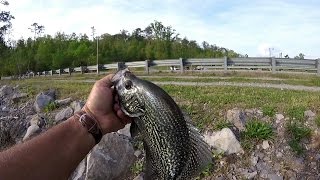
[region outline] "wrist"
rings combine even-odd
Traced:
[[[102,137],[102,131],[98,122],[88,111],[81,110],[81,111],[76,112],[74,116],[75,120],[78,121],[78,122],[82,127],[83,128],[87,130],[88,134],[91,134],[94,139],[97,145],[99,143]]]

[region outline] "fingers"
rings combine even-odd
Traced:
[[[113,86],[112,81],[111,83],[112,78],[114,75],[115,74],[110,74],[106,76],[96,82],[98,86],[99,85],[100,85],[104,86],[109,87],[109,88]]]

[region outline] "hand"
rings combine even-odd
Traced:
[[[111,80],[114,74],[110,74],[95,83],[91,91],[83,110],[91,116],[97,120],[103,134],[114,132],[120,129],[124,128],[125,125],[131,122],[131,118],[127,117],[121,110],[118,101],[115,97],[114,89],[112,88],[112,84]]]

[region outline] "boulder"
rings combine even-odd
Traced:
[[[54,101],[54,98],[51,96],[45,94],[45,93],[42,92],[40,93],[36,96],[36,99],[34,105],[36,112],[41,112],[49,103]]]
[[[26,133],[24,137],[23,136],[23,141],[30,139],[30,138],[38,133],[40,129],[38,125],[33,124],[32,126],[31,124],[30,128],[29,126]]]
[[[74,110],[72,111],[76,112],[80,111],[83,107],[85,103],[84,103],[80,101],[73,101],[70,105],[70,107]]]
[[[227,120],[232,123],[233,123],[235,127],[236,127],[241,131],[245,130],[245,124],[247,119],[246,116],[245,112],[242,110],[237,108],[233,108],[235,109],[229,110],[227,112]]]
[[[86,179],[90,180],[103,179],[123,179],[127,174],[130,170],[130,168],[136,160],[133,147],[128,138],[124,136],[117,133],[109,133],[104,136],[99,144],[96,145],[88,156],[87,167]]]
[[[204,140],[213,148],[217,149],[220,153],[221,152],[228,154],[238,153],[242,153],[243,151],[239,142],[236,138],[232,131],[228,128],[225,128],[220,131],[215,133],[212,135],[205,134],[204,136]]]
[[[58,122],[62,121],[67,119],[73,115],[73,109],[70,107],[66,107],[68,108],[65,108],[58,112],[55,117],[55,121]]]
[[[13,88],[10,86],[5,85],[1,87],[0,90],[0,97],[3,97],[11,94],[12,92],[13,94]]]
[[[87,158],[84,158],[77,167],[75,171],[72,174],[69,179],[70,180],[85,180],[86,168],[86,166]]]
[[[310,110],[308,110],[304,112],[305,119],[306,118],[309,120],[314,120],[316,116],[316,114]]]
[[[11,98],[13,102],[17,102],[21,99],[26,97],[29,95],[26,93],[17,93],[13,94],[13,96]]]
[[[65,98],[67,99],[55,100],[55,102],[58,106],[62,106],[70,104],[72,100],[71,98]]]
[[[39,114],[34,114],[36,115],[32,115],[29,122],[31,126],[32,125],[37,125],[41,128],[45,126],[46,122],[45,123],[45,118],[44,116]]]
[[[118,130],[118,133],[126,136],[130,138],[131,138],[131,135],[130,130],[131,124],[127,124],[123,129]]]

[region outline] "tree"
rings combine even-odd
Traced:
[[[8,30],[12,28],[12,25],[11,20],[14,19],[14,16],[11,15],[9,11],[1,11],[0,14],[0,24],[2,24],[2,26],[0,26],[0,40],[3,41],[4,41],[4,36]],[[3,6],[7,6],[9,5],[8,1],[4,0],[0,0],[0,4],[5,5]]]
[[[298,59],[303,60],[305,56],[303,53],[299,53],[299,55],[294,57],[294,59]]]
[[[45,27],[42,25],[37,24],[39,23],[33,23],[30,28],[27,29],[30,29],[34,34],[34,41],[38,36],[39,38],[41,34],[45,32],[44,31]]]

